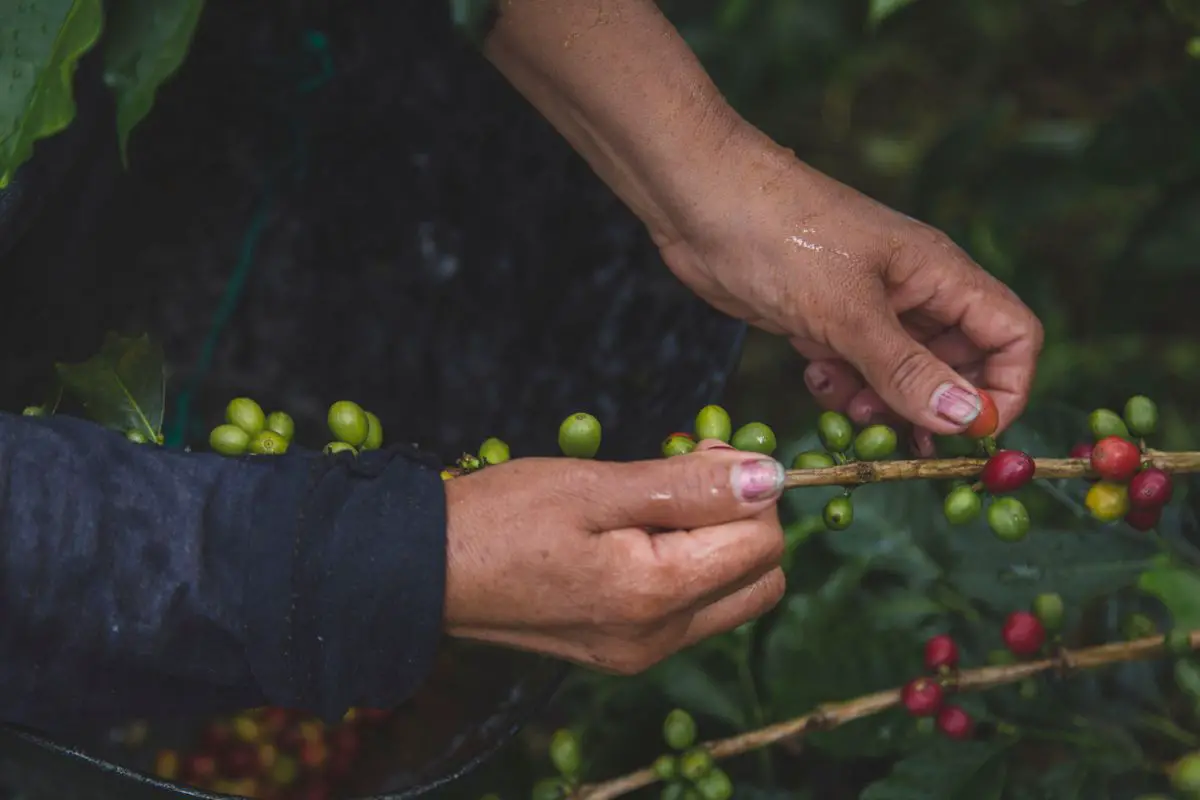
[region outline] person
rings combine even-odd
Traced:
[[[783,465],[712,441],[679,458],[625,463],[528,457],[444,483],[436,462],[404,446],[333,459],[312,452],[243,460],[136,445],[78,419],[4,417],[0,422],[1,619],[0,707],[5,720],[55,732],[85,721],[281,705],[337,718],[350,706],[395,707],[424,683],[443,635],[536,652],[621,674],[639,672],[691,643],[738,626],[772,608],[783,592],[782,535],[775,506],[782,489]],[[806,165],[735,112],[652,0],[502,0],[482,48],[493,64],[568,141],[647,227],[669,271],[717,310],[787,339],[809,360],[805,380],[822,407],[845,410],[858,421],[889,417],[913,424],[917,449],[928,453],[930,435],[960,432],[979,411],[976,386],[990,391],[1007,426],[1026,404],[1043,335],[1034,314],[941,233],[875,202]]]

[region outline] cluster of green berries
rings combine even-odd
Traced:
[[[1087,493],[1085,503],[1093,517],[1103,522],[1111,522],[1121,519],[1136,530],[1149,531],[1159,523],[1162,511],[1173,495],[1173,484],[1170,475],[1160,469],[1144,464],[1145,439],[1157,431],[1158,414],[1156,405],[1149,397],[1135,396],[1128,400],[1121,415],[1109,409],[1098,409],[1089,414],[1089,427],[1094,441],[1078,443],[1071,451],[1071,458],[1086,459],[1097,477]]]
[[[728,775],[715,764],[711,755],[706,749],[696,746],[697,728],[693,718],[685,710],[675,709],[666,716],[662,729],[664,741],[674,752],[661,755],[654,763],[652,769],[664,784],[661,794],[662,800],[729,800],[733,793],[733,785]]]
[[[287,452],[294,438],[295,426],[293,418],[284,411],[264,412],[260,404],[248,397],[239,397],[231,401],[226,407],[224,423],[215,427],[210,433],[209,443],[213,451],[226,456],[257,455],[281,455]],[[351,401],[342,400],[332,404],[327,411],[327,424],[333,439],[323,448],[326,454],[378,449],[383,444],[383,428],[378,416]]]
[[[749,422],[734,430],[729,413],[720,405],[707,405],[696,414],[692,433],[678,432],[669,435],[663,442],[661,448],[664,458],[690,453],[701,440],[715,440],[728,444],[738,450],[757,453],[768,456],[773,455],[778,445],[776,434],[768,425],[757,421]]]

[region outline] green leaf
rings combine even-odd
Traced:
[[[1176,685],[1195,700],[1200,702],[1200,666],[1194,658],[1181,658],[1175,662],[1174,674]]]
[[[136,430],[153,439],[161,433],[165,406],[165,361],[162,349],[145,335],[135,338],[128,338],[109,332],[99,353],[86,361],[75,364],[56,364],[56,370],[66,392],[82,403],[89,419],[108,428],[120,431]]]
[[[868,28],[873,29],[878,28],[884,21],[912,3],[915,0],[870,0],[867,18]]]
[[[861,800],[1000,800],[1004,793],[1007,769],[1007,753],[1013,742],[1005,740],[990,742],[955,742],[937,740],[897,763],[889,776],[870,785],[860,796]]]
[[[113,3],[109,14],[108,33],[105,44],[105,81],[113,89],[116,99],[119,144],[123,160],[127,160],[127,144],[131,132],[151,110],[158,88],[178,70],[187,54],[204,5],[204,0],[118,0]]]
[[[1192,629],[1200,628],[1200,576],[1195,571],[1178,567],[1161,567],[1145,571],[1138,580],[1138,589],[1159,599],[1169,610],[1175,625]]]
[[[73,80],[79,59],[95,45],[103,29],[104,15],[101,0],[11,0],[0,5],[0,191],[7,186],[20,166],[32,155],[35,142],[60,132],[74,120],[76,108],[73,90]]]

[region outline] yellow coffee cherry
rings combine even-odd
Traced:
[[[1109,522],[1119,520],[1127,514],[1130,508],[1127,485],[1100,480],[1089,489],[1086,498],[1085,503],[1094,518],[1103,522]]]

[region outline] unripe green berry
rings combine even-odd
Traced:
[[[660,793],[660,800],[687,800],[686,795],[691,787],[677,781],[665,784]]]
[[[694,744],[697,733],[695,722],[689,713],[681,709],[674,709],[665,717],[663,725],[663,736],[666,743],[672,748],[678,750],[685,750]]]
[[[265,426],[265,415],[260,405],[251,398],[241,397],[232,400],[227,406],[225,416],[226,422],[235,425],[248,433],[252,437],[264,430]]]
[[[150,441],[146,434],[139,430],[135,429],[131,429],[125,432],[126,439],[131,442],[137,444],[146,444]]]
[[[368,423],[368,431],[366,439],[362,446],[362,450],[377,450],[382,446],[384,437],[384,432],[382,424],[378,416],[367,410],[366,415]]]
[[[1004,666],[1017,663],[1018,660],[1015,654],[1006,649],[998,649],[989,652],[987,658],[988,664],[994,666]]]
[[[853,523],[853,504],[850,497],[842,495],[831,498],[823,508],[823,520],[826,527],[832,531],[839,531],[847,529]]]
[[[978,518],[982,510],[982,498],[968,485],[963,485],[955,488],[947,495],[944,501],[944,513],[946,518],[951,524],[960,525],[969,523]]]
[[[342,441],[330,441],[323,449],[324,455],[332,455],[343,452],[348,452],[357,456],[358,451],[356,448]]]
[[[864,461],[878,461],[890,457],[896,450],[898,442],[896,431],[889,426],[880,424],[868,426],[858,433],[854,440],[854,452],[858,459]]]
[[[251,436],[244,429],[232,424],[224,424],[216,427],[210,432],[209,443],[213,451],[226,456],[238,456],[244,454],[249,447]]]
[[[1101,408],[1090,413],[1088,421],[1090,430],[1095,440],[1098,441],[1109,436],[1129,437],[1129,430],[1120,416],[1110,409]]]
[[[1195,752],[1184,756],[1175,763],[1170,771],[1172,785],[1177,791],[1187,794],[1200,793],[1200,752]]]
[[[853,427],[848,417],[840,413],[832,411],[825,411],[818,417],[818,435],[824,447],[831,452],[844,452],[849,449],[854,435]]]
[[[833,458],[828,453],[821,451],[811,450],[809,451],[804,451],[796,455],[792,463],[792,469],[816,469],[832,467],[835,463]]]
[[[1002,540],[1013,542],[1021,540],[1027,535],[1031,523],[1029,513],[1023,503],[1012,497],[1001,497],[993,500],[987,511],[987,518],[989,526],[995,535]]]
[[[352,401],[342,400],[332,404],[328,410],[327,419],[328,428],[335,439],[344,442],[357,448],[365,442],[368,434],[369,424],[365,411],[356,403]]]
[[[1124,408],[1123,419],[1130,433],[1135,436],[1142,437],[1151,436],[1156,432],[1158,420],[1158,411],[1157,406],[1149,397],[1139,395],[1130,398]]]
[[[974,456],[978,452],[977,441],[965,435],[934,435],[933,439],[936,453],[940,458],[957,458]]]
[[[1038,618],[1047,631],[1056,631],[1061,628],[1064,616],[1064,604],[1061,596],[1056,593],[1043,593],[1036,596],[1032,604],[1032,611]]]
[[[733,794],[733,785],[727,774],[721,769],[714,767],[704,776],[696,782],[696,788],[703,800],[729,800]]]
[[[569,791],[568,785],[560,777],[542,779],[535,784],[531,792],[531,800],[561,800],[566,797]]]
[[[24,408],[22,414],[25,416],[37,417],[46,416],[46,410],[43,406],[31,405]]]
[[[1183,656],[1188,655],[1192,652],[1191,639],[1191,631],[1180,628],[1174,628],[1166,636],[1165,646],[1168,652],[1176,656]]]
[[[578,774],[582,761],[581,749],[577,738],[572,731],[565,729],[560,729],[553,734],[549,749],[550,758],[555,767],[564,777],[573,778]]]
[[[265,429],[250,439],[248,450],[252,455],[281,455],[287,452],[289,445],[288,441],[277,433]]]
[[[510,449],[507,443],[495,437],[490,437],[481,444],[479,450],[479,457],[482,462],[489,465],[495,465],[507,462],[511,457]]]
[[[1153,620],[1143,613],[1132,613],[1125,617],[1122,623],[1122,632],[1126,639],[1132,640],[1155,636],[1158,632],[1157,626]]]
[[[665,439],[662,444],[661,450],[664,457],[671,457],[690,453],[696,448],[696,442],[689,437],[681,434],[672,434]]]
[[[693,749],[683,754],[680,758],[679,766],[681,775],[686,779],[694,782],[698,781],[710,772],[713,767],[713,759],[707,751],[702,749]]]
[[[660,780],[667,781],[673,780],[678,775],[678,761],[675,756],[668,754],[662,754],[653,763],[652,768],[655,774]]]
[[[724,408],[718,405],[707,405],[698,412],[694,424],[694,432],[698,440],[713,439],[729,443],[732,436],[732,424],[730,416]]]
[[[763,455],[772,455],[777,446],[777,440],[772,428],[760,422],[751,422],[741,427],[732,435],[731,442],[732,446],[739,450],[759,453]]]
[[[295,426],[293,418],[285,412],[279,411],[273,411],[266,418],[265,425],[265,429],[276,433],[291,442],[294,436]]]
[[[578,412],[569,416],[561,423],[558,436],[558,443],[561,451],[565,457],[587,459],[594,458],[598,451],[602,440],[602,429],[600,423],[593,415],[583,412]]]

